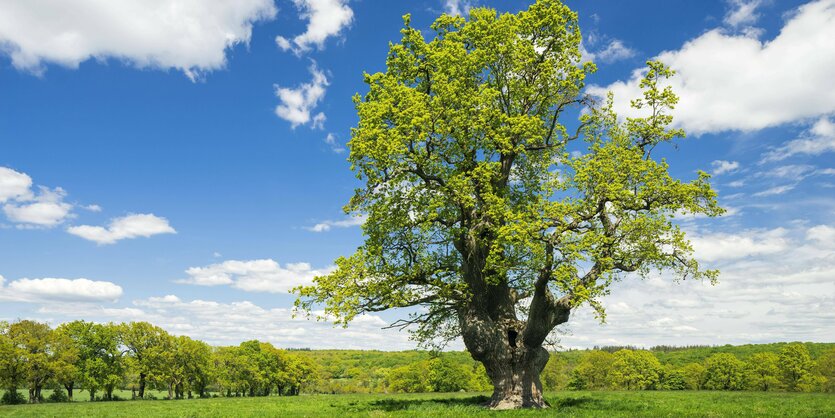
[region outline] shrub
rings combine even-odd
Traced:
[[[26,398],[20,393],[16,390],[7,390],[0,399],[0,404],[10,405],[23,404],[27,402]]]
[[[64,390],[56,388],[57,389],[54,389],[52,393],[47,399],[48,402],[53,402],[57,403],[62,402],[69,402],[69,399],[66,392]]]

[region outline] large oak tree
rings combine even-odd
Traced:
[[[401,307],[413,307],[415,314],[395,324],[409,327],[421,342],[461,337],[472,357],[483,363],[494,387],[492,408],[545,407],[539,376],[549,358],[543,343],[556,326],[567,321],[571,312],[586,303],[603,316],[602,298],[616,279],[658,270],[671,270],[678,278],[715,278],[717,272],[700,270],[685,235],[672,220],[676,213],[721,214],[705,172],[688,182],[671,177],[668,164],[651,153],[685,133],[669,127],[677,98],[662,82],[673,73],[661,63],[650,62],[643,84],[644,96],[632,102],[648,116],[620,122],[609,101],[596,105],[583,94],[584,78],[595,66],[581,63],[580,34],[576,14],[557,0],[540,0],[518,14],[501,14],[486,8],[471,9],[468,19],[443,14],[431,27],[435,35],[428,41],[406,16],[400,43],[390,45],[385,72],[364,75],[370,91],[355,98],[359,121],[349,142],[351,167],[366,186],[356,191],[345,211],[366,216],[364,244],[350,257],[338,258],[335,272],[315,279],[313,286],[299,288],[298,306],[309,311],[323,304],[328,317],[346,324],[359,314]]]

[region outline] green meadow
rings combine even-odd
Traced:
[[[449,417],[489,416],[508,417],[514,416],[539,417],[724,417],[835,417],[835,394],[802,393],[651,391],[610,392],[596,391],[549,392],[545,397],[553,407],[547,410],[491,411],[480,405],[487,400],[486,394],[470,393],[305,395],[292,397],[220,398],[171,401],[164,400],[105,402],[82,402],[8,406],[0,406],[0,416],[29,417],[241,417]]]

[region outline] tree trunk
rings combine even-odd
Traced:
[[[72,383],[68,383],[70,384],[65,385],[66,391],[67,389],[67,394],[69,402],[72,402],[73,400],[73,388],[74,384]]]
[[[33,404],[36,403],[37,403],[35,395],[35,389],[32,387],[31,386],[28,390],[29,396],[29,403]]]
[[[140,373],[139,386],[139,398],[144,398],[145,389],[146,385],[146,374],[144,373]]]
[[[170,400],[174,399],[174,395],[173,390],[174,390],[173,385],[173,383],[169,383],[168,386],[168,399]]]
[[[489,407],[495,409],[544,408],[550,407],[543,397],[540,375],[549,359],[549,352],[542,346],[546,337],[556,325],[568,321],[569,309],[558,306],[546,289],[540,292],[539,299],[535,296],[529,310],[527,321],[519,321],[516,316],[514,297],[507,288],[500,286],[487,286],[483,299],[476,297],[466,309],[458,310],[459,323],[465,345],[473,358],[483,364],[494,388]]]
[[[494,409],[541,408],[546,408],[550,405],[543,398],[540,375],[549,358],[548,351],[541,347],[531,348],[520,347],[507,353],[501,353],[497,356],[492,356],[482,361],[493,384],[494,390],[489,406]]]

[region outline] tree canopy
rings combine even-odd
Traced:
[[[684,131],[670,127],[677,98],[664,80],[675,73],[661,62],[649,62],[641,86],[645,93],[631,105],[646,112],[646,117],[620,120],[612,109],[612,98],[597,104],[583,93],[585,79],[595,65],[581,62],[578,15],[557,0],[538,0],[525,11],[500,15],[493,9],[473,8],[468,17],[442,15],[430,26],[435,35],[429,40],[404,17],[401,42],[390,45],[385,72],[364,75],[369,92],[355,96],[359,122],[349,143],[352,168],[365,186],[357,190],[345,209],[348,213],[368,216],[363,228],[365,241],[352,256],[338,258],[336,271],[315,279],[315,285],[298,288],[298,306],[308,309],[323,303],[326,314],[344,324],[359,314],[400,307],[423,306],[412,318],[396,323],[411,330],[420,342],[442,341],[461,336],[474,358],[493,361],[520,346],[530,350],[529,367],[547,360],[539,349],[554,327],[566,321],[571,310],[588,303],[603,318],[605,311],[600,299],[623,273],[647,274],[655,269],[671,270],[677,278],[716,278],[718,272],[701,269],[683,232],[672,219],[676,213],[722,214],[705,172],[686,182],[671,176],[667,162],[652,155],[656,147],[684,136]]]

